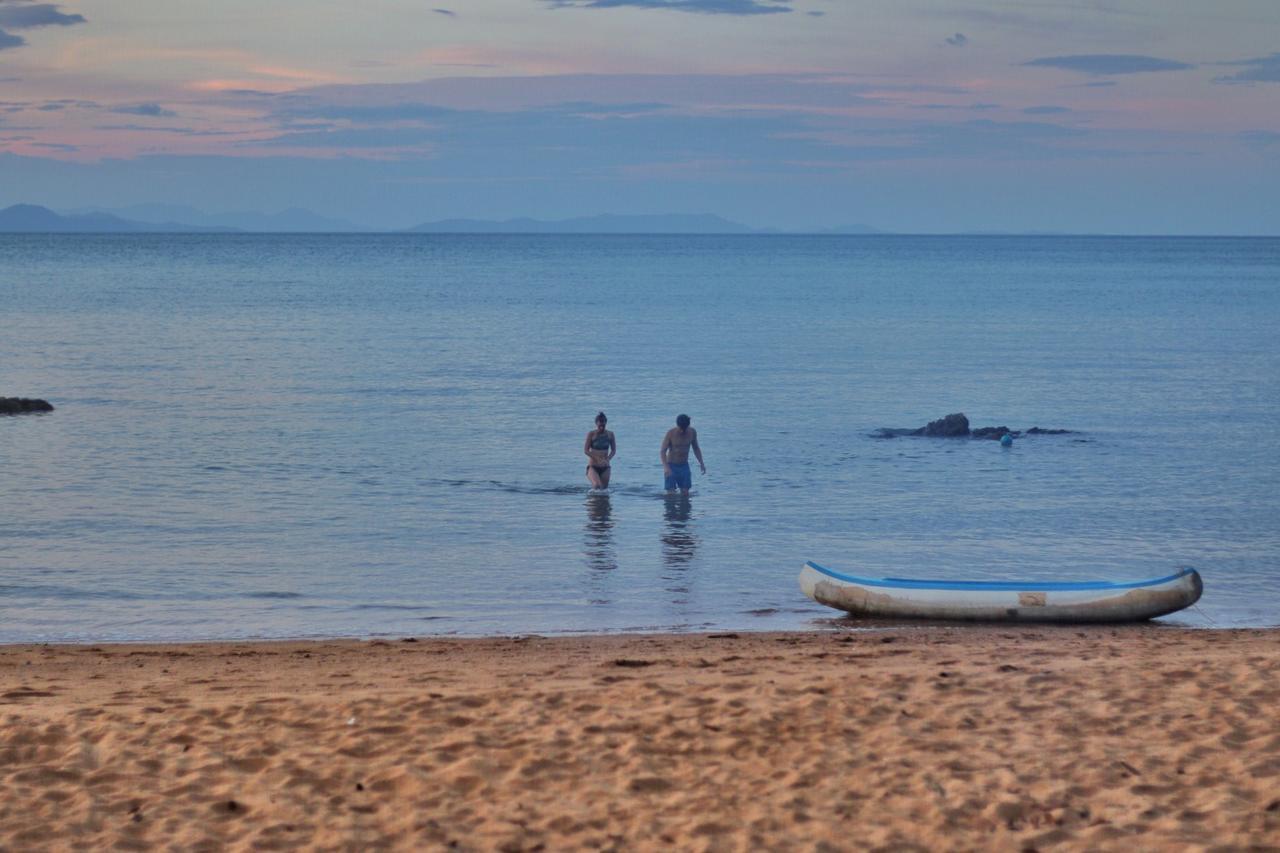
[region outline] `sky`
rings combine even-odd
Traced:
[[[1089,233],[1280,234],[1280,5],[1274,0],[959,0],[270,0],[68,0],[58,3],[0,0],[0,207],[25,201],[63,210],[177,203],[209,211],[276,211],[293,206],[386,229],[446,218],[562,218],[599,214],[713,213],[754,226],[802,230],[860,224],[901,232],[1034,231]]]

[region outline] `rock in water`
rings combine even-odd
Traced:
[[[880,428],[869,437],[888,439],[904,436],[951,437],[967,437],[1000,441],[1006,435],[1014,438],[1021,438],[1023,433],[1005,426],[994,426],[971,429],[967,416],[962,413],[953,413],[915,429]],[[1025,433],[1029,435],[1055,435],[1074,433],[1072,430],[1033,427]]]
[[[0,397],[0,415],[11,415],[29,413],[36,413],[53,411],[54,407],[45,400],[39,399]]]
[[[963,413],[954,413],[929,423],[925,426],[915,431],[911,434],[934,437],[964,437],[970,435],[969,421]]]

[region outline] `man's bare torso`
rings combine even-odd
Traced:
[[[696,429],[690,426],[682,432],[678,427],[670,429],[666,435],[665,441],[669,448],[667,458],[668,463],[687,464],[691,446],[696,439]]]

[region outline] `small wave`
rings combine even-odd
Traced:
[[[146,597],[132,592],[96,589],[82,589],[52,585],[38,585],[0,584],[0,597],[44,597],[76,599],[139,600]]]
[[[488,481],[489,487],[495,490],[515,494],[548,495],[569,495],[586,494],[590,487],[586,486],[558,485],[539,486],[535,485],[510,484],[497,481]]]
[[[508,483],[496,480],[475,480],[451,478],[422,480],[422,485],[431,485],[482,491],[495,491],[518,494],[585,494],[589,487],[560,485],[543,486]]]
[[[296,599],[305,597],[303,594],[294,592],[274,591],[254,591],[252,592],[243,593],[241,597],[257,599]]]
[[[715,623],[709,622],[686,622],[684,623],[662,624],[650,624],[623,626],[615,631],[615,633],[680,633],[703,632],[715,629]]]
[[[667,493],[657,487],[614,485],[604,491],[597,491],[587,484],[534,484],[514,483],[495,480],[442,479],[421,480],[422,485],[433,485],[482,491],[495,491],[504,493],[540,496],[590,496],[594,497],[625,496],[656,498],[666,497]]]
[[[405,397],[409,398],[424,397],[463,397],[473,393],[471,389],[459,386],[448,386],[436,388],[394,387],[370,388],[354,388],[345,393],[360,397],[376,396],[387,397]]]

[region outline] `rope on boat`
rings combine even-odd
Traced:
[[[1212,619],[1199,607],[1198,604],[1199,603],[1191,605],[1205,620],[1209,622],[1212,627],[1217,627],[1217,623]]]

